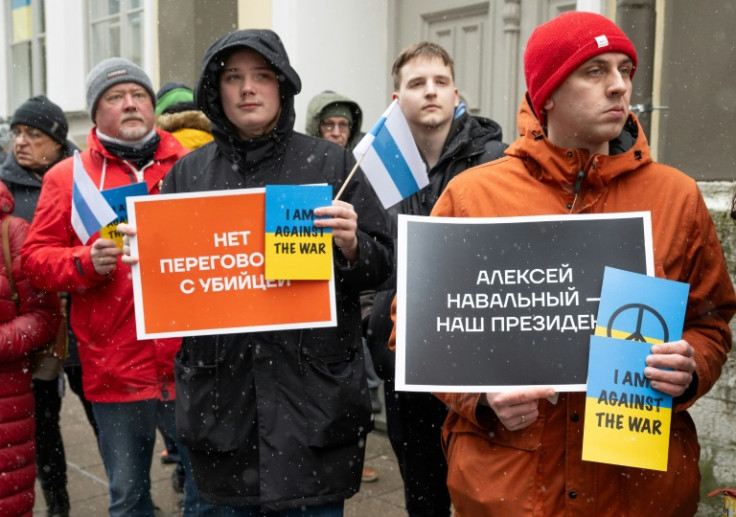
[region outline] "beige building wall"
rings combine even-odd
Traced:
[[[238,29],[260,28],[272,28],[273,18],[272,14],[273,8],[273,2],[270,0],[238,0]]]
[[[158,86],[170,81],[181,82],[191,87],[195,85],[200,73],[201,62],[206,49],[220,36],[238,28],[239,16],[240,11],[237,0],[158,0],[158,64]]]
[[[662,36],[661,103],[669,107],[661,115],[658,138],[659,160],[682,170],[697,180],[720,180],[733,181],[736,176],[736,90],[736,45],[732,29],[736,24],[736,3],[731,0],[711,0],[706,5],[682,0],[661,2],[664,11],[658,14],[663,17],[664,32]]]

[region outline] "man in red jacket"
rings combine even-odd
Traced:
[[[180,344],[179,339],[138,341],[136,332],[130,267],[119,261],[120,250],[113,241],[94,234],[87,242],[81,242],[71,224],[72,201],[73,157],[54,166],[44,177],[40,196],[30,232],[22,253],[23,266],[33,284],[46,291],[68,291],[72,296],[71,326],[78,340],[85,396],[92,404],[99,431],[99,444],[110,487],[110,515],[153,515],[154,509],[150,494],[150,472],[157,420],[175,437],[173,358]],[[86,172],[101,191],[144,181],[149,194],[157,194],[164,178],[171,167],[186,151],[172,135],[154,128],[154,94],[150,80],[143,70],[131,62],[120,58],[110,58],[96,65],[87,76],[87,101],[94,124],[87,138],[88,149],[80,155]]]

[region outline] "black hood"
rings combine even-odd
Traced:
[[[271,30],[249,29],[231,32],[217,40],[206,52],[202,62],[201,74],[195,89],[195,102],[198,108],[206,114],[213,124],[213,132],[218,129],[229,132],[234,131],[223,112],[219,90],[219,80],[225,61],[232,52],[244,48],[248,48],[260,53],[275,71],[279,81],[282,106],[282,111],[275,132],[281,132],[292,129],[295,118],[293,106],[293,98],[301,89],[301,80],[295,70],[291,67],[287,53],[278,35]]]

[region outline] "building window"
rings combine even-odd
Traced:
[[[11,0],[10,5],[11,39],[10,48],[10,57],[12,65],[10,77],[10,103],[13,110],[24,101],[34,95],[46,93],[46,54],[44,10],[44,0]]]
[[[92,66],[109,57],[122,57],[142,66],[143,50],[143,35],[142,28],[144,7],[142,0],[88,0],[88,6],[90,29],[90,54]]]

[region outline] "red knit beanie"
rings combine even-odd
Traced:
[[[633,61],[632,78],[637,64],[637,55],[634,46],[622,30],[606,17],[594,13],[574,11],[564,13],[537,27],[529,38],[524,56],[524,67],[527,87],[534,111],[540,121],[544,124],[544,117],[540,116],[547,100],[576,69],[588,60],[598,55],[609,52],[620,52],[629,56]]]

